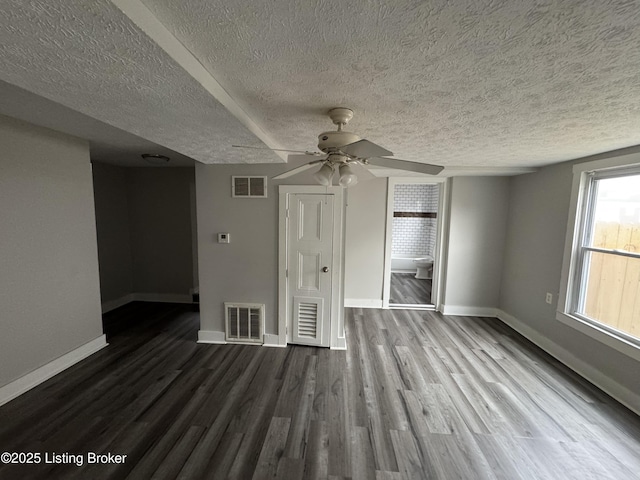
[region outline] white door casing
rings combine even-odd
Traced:
[[[295,186],[280,186],[280,223],[279,328],[280,344],[292,343],[345,349],[343,310],[343,190],[339,187]]]
[[[288,245],[288,271],[289,297],[292,302],[292,312],[290,325],[291,339],[292,343],[321,346],[329,346],[330,321],[330,310],[332,287],[330,274],[332,267],[331,261],[333,254],[333,195],[301,194],[289,194],[289,222]]]
[[[442,311],[442,300],[444,296],[444,287],[446,276],[446,256],[448,235],[449,211],[449,202],[450,180],[445,177],[433,177],[429,178],[417,177],[389,177],[387,184],[387,212],[383,286],[383,308],[387,309],[392,307],[389,302],[390,296],[391,265],[392,249],[393,216],[394,202],[394,194],[395,186],[399,184],[440,184],[440,195],[437,216],[437,231],[436,248],[434,252],[433,280],[432,291],[432,303],[434,307],[426,308]],[[424,309],[423,305],[409,306],[404,305],[400,308]]]

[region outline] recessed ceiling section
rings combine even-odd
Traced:
[[[0,71],[0,79],[114,127],[204,163],[223,163],[282,162],[281,158],[269,151],[242,151],[232,148],[232,144],[260,144],[260,140],[220,103],[197,81],[156,44],[113,4],[106,0],[79,0],[67,2],[23,0],[3,2],[0,8],[0,55],[3,67]]]
[[[168,165],[173,167],[194,166],[194,160],[186,156],[172,150],[111,126],[59,104],[34,94],[16,86],[0,81],[0,114],[15,118],[43,127],[85,139],[90,142],[91,160],[99,162],[122,166],[139,167],[150,165],[142,159],[141,154],[150,152],[166,156],[170,158]]]

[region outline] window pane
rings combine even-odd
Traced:
[[[593,222],[589,231],[589,245],[600,248],[623,250],[633,252],[640,252],[640,174],[630,176],[600,179],[595,182],[596,189],[595,208]]]
[[[640,258],[627,257],[614,254],[595,252],[588,252],[585,261],[587,262],[586,291],[581,312],[585,316],[640,339]],[[640,232],[640,226],[636,226],[635,231]]]

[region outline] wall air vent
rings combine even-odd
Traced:
[[[240,343],[263,344],[263,334],[264,314],[265,308],[264,304],[238,303],[229,303],[225,302],[226,341],[230,343]]]
[[[267,176],[232,176],[232,197],[237,198],[267,198]]]

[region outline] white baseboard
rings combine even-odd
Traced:
[[[132,296],[134,301],[154,302],[165,303],[185,303],[189,304],[193,303],[191,295],[187,294],[169,294],[147,293],[133,293]]]
[[[442,305],[442,315],[465,316],[491,317],[496,318],[498,310],[496,308],[488,307],[474,307],[464,306],[446,305]]]
[[[0,388],[0,405],[4,404],[33,388],[59,373],[98,351],[107,346],[106,338],[105,334],[48,363],[10,383]]]
[[[133,301],[133,294],[127,294],[117,299],[113,300],[106,301],[102,303],[102,312],[103,314],[125,305]]]
[[[619,384],[589,364],[585,362],[555,343],[515,317],[501,310],[497,310],[497,318],[499,319],[578,374],[602,390],[640,416],[640,395]]]
[[[226,337],[225,332],[221,331],[215,331],[199,330],[198,335],[198,343],[219,344],[226,344]]]
[[[286,348],[288,344],[284,344],[280,343],[280,339],[279,335],[271,334],[264,334],[263,337],[263,346],[273,347],[277,347]]]
[[[349,298],[344,300],[344,307],[353,308],[382,308],[383,304],[382,300],[378,299],[353,299]]]
[[[331,346],[331,350],[347,350],[347,346],[346,339],[345,337],[338,337],[335,344]]]
[[[131,293],[116,299],[106,301],[102,303],[102,314],[106,313],[134,301],[166,303],[178,303],[189,304],[193,303],[193,299],[192,295],[186,294],[170,294],[148,293]]]

